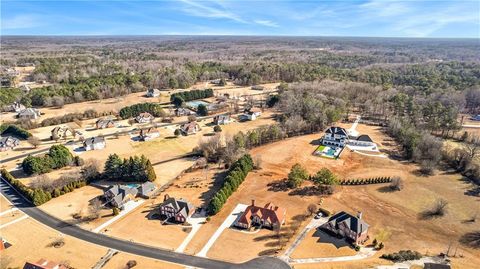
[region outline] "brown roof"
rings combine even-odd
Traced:
[[[252,205],[248,206],[240,218],[239,217],[238,223],[241,223],[250,226],[252,216],[257,216],[261,219],[269,222],[273,224],[280,224],[284,223],[284,219],[286,210],[277,206],[270,202],[263,207],[256,206],[252,200]]]
[[[43,259],[41,259],[34,263],[28,262],[24,265],[23,269],[68,269],[64,265],[58,264],[54,262]]]

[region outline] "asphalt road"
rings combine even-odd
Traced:
[[[289,265],[280,259],[271,257],[260,257],[241,264],[237,264],[189,255],[152,247],[133,242],[118,239],[95,233],[82,229],[75,225],[65,222],[50,215],[32,205],[29,201],[25,199],[5,181],[1,177],[0,184],[0,191],[10,202],[21,210],[30,217],[41,223],[62,233],[88,242],[109,248],[146,257],[193,267],[217,269],[217,268],[248,269],[256,268],[263,269],[291,269]]]

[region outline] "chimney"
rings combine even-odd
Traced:
[[[251,205],[254,206],[255,206],[255,200],[253,198],[251,201]]]
[[[360,219],[362,219],[362,216],[363,214],[360,210],[357,214],[357,218]]]
[[[165,201],[170,198],[168,194],[165,194],[164,197],[164,201]]]

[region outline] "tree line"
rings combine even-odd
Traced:
[[[114,181],[137,182],[155,181],[156,175],[153,167],[149,159],[147,159],[144,155],[138,156],[132,156],[128,158],[121,159],[117,154],[111,154],[108,158],[105,163],[103,174],[103,178]]]
[[[138,103],[140,104],[136,104],[122,108],[119,112],[120,117],[123,119],[127,119],[133,117],[135,117],[144,112],[148,112],[149,113],[155,117],[160,117],[165,115],[165,113],[161,105],[160,104],[152,103]]]
[[[175,93],[170,96],[170,100],[176,107],[180,107],[182,106],[184,102],[192,101],[193,100],[209,98],[214,96],[214,93],[212,89],[206,89],[202,90],[194,90],[186,91]]]
[[[47,173],[55,169],[59,169],[72,164],[78,164],[83,163],[78,156],[74,157],[64,145],[58,144],[50,147],[49,152],[42,156],[34,156],[30,155],[22,161],[22,168],[24,172],[28,175],[38,174],[42,174]]]

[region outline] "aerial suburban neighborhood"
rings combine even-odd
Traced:
[[[478,35],[465,38],[435,38],[449,29],[465,27],[479,18],[478,7],[467,1],[402,1],[385,3],[381,1],[246,1],[99,1],[7,1],[2,3],[2,24],[0,82],[0,269],[146,268],[361,269],[480,268],[480,46]],[[418,9],[429,11],[428,20],[406,14]],[[391,30],[377,37],[362,37],[377,34],[365,17],[376,20],[377,31]],[[356,26],[333,27],[341,21],[362,25],[362,30]],[[304,22],[326,31],[313,34]],[[34,11],[39,14],[29,18],[17,10]],[[422,29],[432,38],[416,38]],[[143,29],[157,30],[166,35],[153,35]],[[132,29],[142,20],[151,25]],[[205,21],[217,25],[214,32]],[[76,13],[89,9],[82,18]],[[244,31],[233,31],[240,24]],[[89,31],[79,28],[89,24]]]

